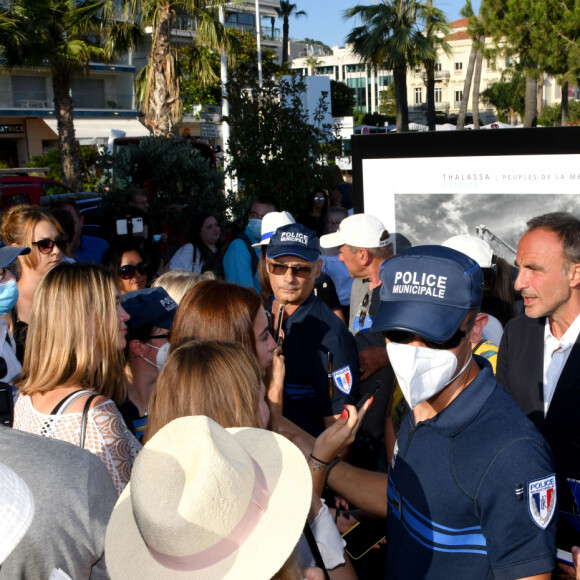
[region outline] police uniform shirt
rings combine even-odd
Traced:
[[[544,573],[553,570],[556,547],[556,497],[553,461],[547,444],[504,389],[498,386],[488,366],[476,378],[449,406],[432,419],[415,424],[411,411],[405,412],[397,440],[388,483],[387,547],[387,568],[390,578],[414,578],[437,579],[462,578],[479,579],[496,578],[514,579]]]
[[[358,356],[354,339],[343,322],[320,300],[313,294],[291,315],[283,322],[284,339],[282,347],[286,362],[284,393],[284,416],[311,434],[316,436],[324,430],[323,417],[342,413],[344,404],[354,404],[358,397]],[[328,370],[328,351],[332,353],[332,369],[333,399],[330,400]]]

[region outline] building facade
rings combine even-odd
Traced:
[[[355,89],[356,109],[366,113],[379,112],[380,95],[393,80],[392,71],[385,68],[378,69],[364,65],[348,45],[344,47],[333,46],[331,54],[304,54],[292,60],[292,68],[304,75],[327,75],[333,80],[340,81]],[[436,66],[435,79],[435,100],[436,110],[452,117],[458,115],[463,91],[472,42],[471,38],[467,32],[467,19],[463,18],[450,23],[453,31],[447,39],[451,49],[450,56],[439,48]],[[426,73],[421,67],[407,71],[407,94],[410,121],[421,123],[426,122]],[[492,83],[500,80],[502,72],[510,62],[504,58],[493,61],[484,59],[481,76],[480,93]],[[560,101],[560,88],[554,78],[544,75],[541,85],[541,97],[543,105],[550,105]],[[498,120],[495,109],[479,100],[479,117],[484,124]],[[472,99],[471,94],[468,104],[468,111],[472,112]],[[487,45],[492,45],[492,40],[489,36],[485,41]]]
[[[144,45],[137,51],[128,53],[113,63],[90,62],[88,74],[74,78],[71,90],[74,106],[75,135],[81,145],[107,143],[110,137],[125,134],[129,137],[149,135],[149,131],[141,122],[135,95],[135,76],[147,63],[151,50],[150,37],[152,32],[150,28],[145,30],[147,36]],[[16,167],[24,166],[32,156],[44,154],[48,150],[58,146],[58,132],[54,111],[52,81],[49,68],[22,68],[10,70],[0,68],[0,164]],[[261,0],[259,8],[262,46],[270,49],[281,55],[281,38],[280,29],[275,27],[277,15],[275,10],[279,5],[279,0]],[[256,33],[254,1],[243,4],[237,4],[227,12],[226,26]],[[196,25],[194,18],[177,15],[173,21],[172,42],[178,46],[191,42],[195,35]]]

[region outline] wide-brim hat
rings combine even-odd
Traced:
[[[381,239],[386,229],[379,219],[369,214],[354,214],[342,220],[338,229],[336,232],[321,236],[320,241],[321,248],[331,248],[341,246],[345,244],[358,248],[367,248],[372,249],[391,245],[392,242],[390,237],[386,237],[382,241]]]
[[[31,250],[29,247],[24,247],[4,246],[0,248],[0,268],[4,268],[11,264],[19,255],[24,255],[29,254]]]
[[[293,216],[288,211],[284,211],[280,212],[271,212],[265,215],[262,220],[261,229],[261,237],[260,242],[251,245],[254,248],[269,244],[271,238],[279,227],[290,224],[295,223]]]
[[[300,450],[282,436],[263,429],[245,428],[224,429],[207,417],[191,416],[177,419],[164,427],[149,440],[136,459],[130,481],[117,502],[107,529],[105,553],[108,571],[112,579],[237,579],[268,580],[279,570],[291,554],[302,532],[311,501],[312,483],[309,468]]]
[[[2,500],[0,504],[0,519],[1,523],[0,530],[0,566],[21,540],[30,526],[35,512],[34,500],[31,491],[22,478],[6,465],[0,463],[0,488],[2,492]]]
[[[483,292],[483,272],[477,263],[466,255],[453,249],[441,246],[419,246],[406,250],[386,262],[380,274],[381,285],[379,309],[373,322],[373,332],[389,330],[405,330],[427,339],[437,342],[444,342],[452,337],[469,311],[480,309]]]

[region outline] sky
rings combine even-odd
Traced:
[[[321,41],[328,46],[344,46],[344,39],[353,27],[359,24],[355,19],[344,21],[342,15],[344,10],[357,4],[368,5],[372,4],[373,0],[292,0],[299,10],[305,11],[308,15],[297,18],[291,16],[290,23],[290,37],[299,39],[310,38]],[[465,0],[434,0],[434,5],[445,12],[450,22],[461,17],[460,10],[465,4]],[[472,4],[475,11],[479,8],[480,0],[473,0]],[[277,24],[281,29],[281,20]]]

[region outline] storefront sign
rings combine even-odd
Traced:
[[[25,125],[19,124],[11,124],[7,125],[0,125],[0,134],[8,134],[10,133],[23,134],[25,133],[24,126]]]

